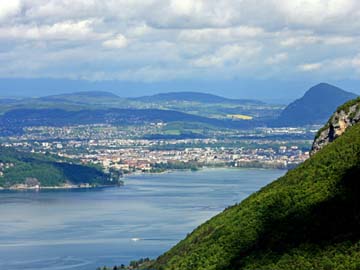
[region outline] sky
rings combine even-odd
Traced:
[[[69,86],[81,82],[78,87],[81,91],[84,87],[114,91],[123,96],[129,96],[172,91],[202,91],[237,97],[262,97],[266,99],[285,99],[297,96],[314,84],[321,82],[329,82],[360,94],[360,77],[360,1],[352,0],[126,0],[0,0],[0,95],[39,95],[70,91]],[[18,81],[25,85],[20,88],[10,83]],[[44,82],[39,88],[39,80]]]

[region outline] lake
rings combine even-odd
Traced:
[[[181,171],[163,174],[133,175],[125,179],[125,186],[101,189],[85,190],[10,192],[0,192],[0,269],[5,270],[91,270],[103,265],[128,264],[131,260],[147,257],[155,258],[174,245],[199,225],[221,211],[226,207],[242,200],[261,187],[284,174],[285,170],[253,169],[205,169],[197,172]]]

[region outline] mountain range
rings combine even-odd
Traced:
[[[176,121],[197,122],[212,125],[216,128],[242,128],[264,126],[300,126],[325,123],[327,117],[335,111],[336,107],[348,100],[356,97],[356,95],[325,83],[321,83],[309,89],[303,97],[293,102],[286,107],[266,104],[258,100],[238,99],[231,99],[206,93],[190,92],[179,92],[165,93],[135,98],[123,98],[109,92],[97,91],[79,92],[35,98],[9,99],[0,99],[0,122],[4,124],[2,128],[32,124],[36,125],[45,124],[60,125],[106,123],[115,124],[137,124],[148,121],[155,121],[172,122]],[[48,117],[55,117],[54,121]]]
[[[265,103],[259,100],[241,99],[232,99],[219,96],[211,94],[196,92],[172,92],[168,93],[163,93],[157,94],[150,96],[145,96],[131,99],[143,102],[178,102],[185,101],[190,102],[205,103],[214,104],[218,103],[229,104],[251,104],[260,105]]]

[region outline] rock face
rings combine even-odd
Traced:
[[[325,128],[320,129],[313,143],[312,148],[310,154],[313,155],[325,146],[330,143],[343,134],[348,127],[352,126],[360,121],[360,98],[351,101],[338,108],[338,109],[331,117],[328,122],[324,127]]]

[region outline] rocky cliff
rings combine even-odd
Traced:
[[[325,146],[343,134],[348,127],[352,126],[360,121],[360,98],[357,98],[346,103],[338,108],[336,112],[330,118],[325,126],[321,129],[319,131],[313,143],[311,151],[311,156],[317,152]]]

